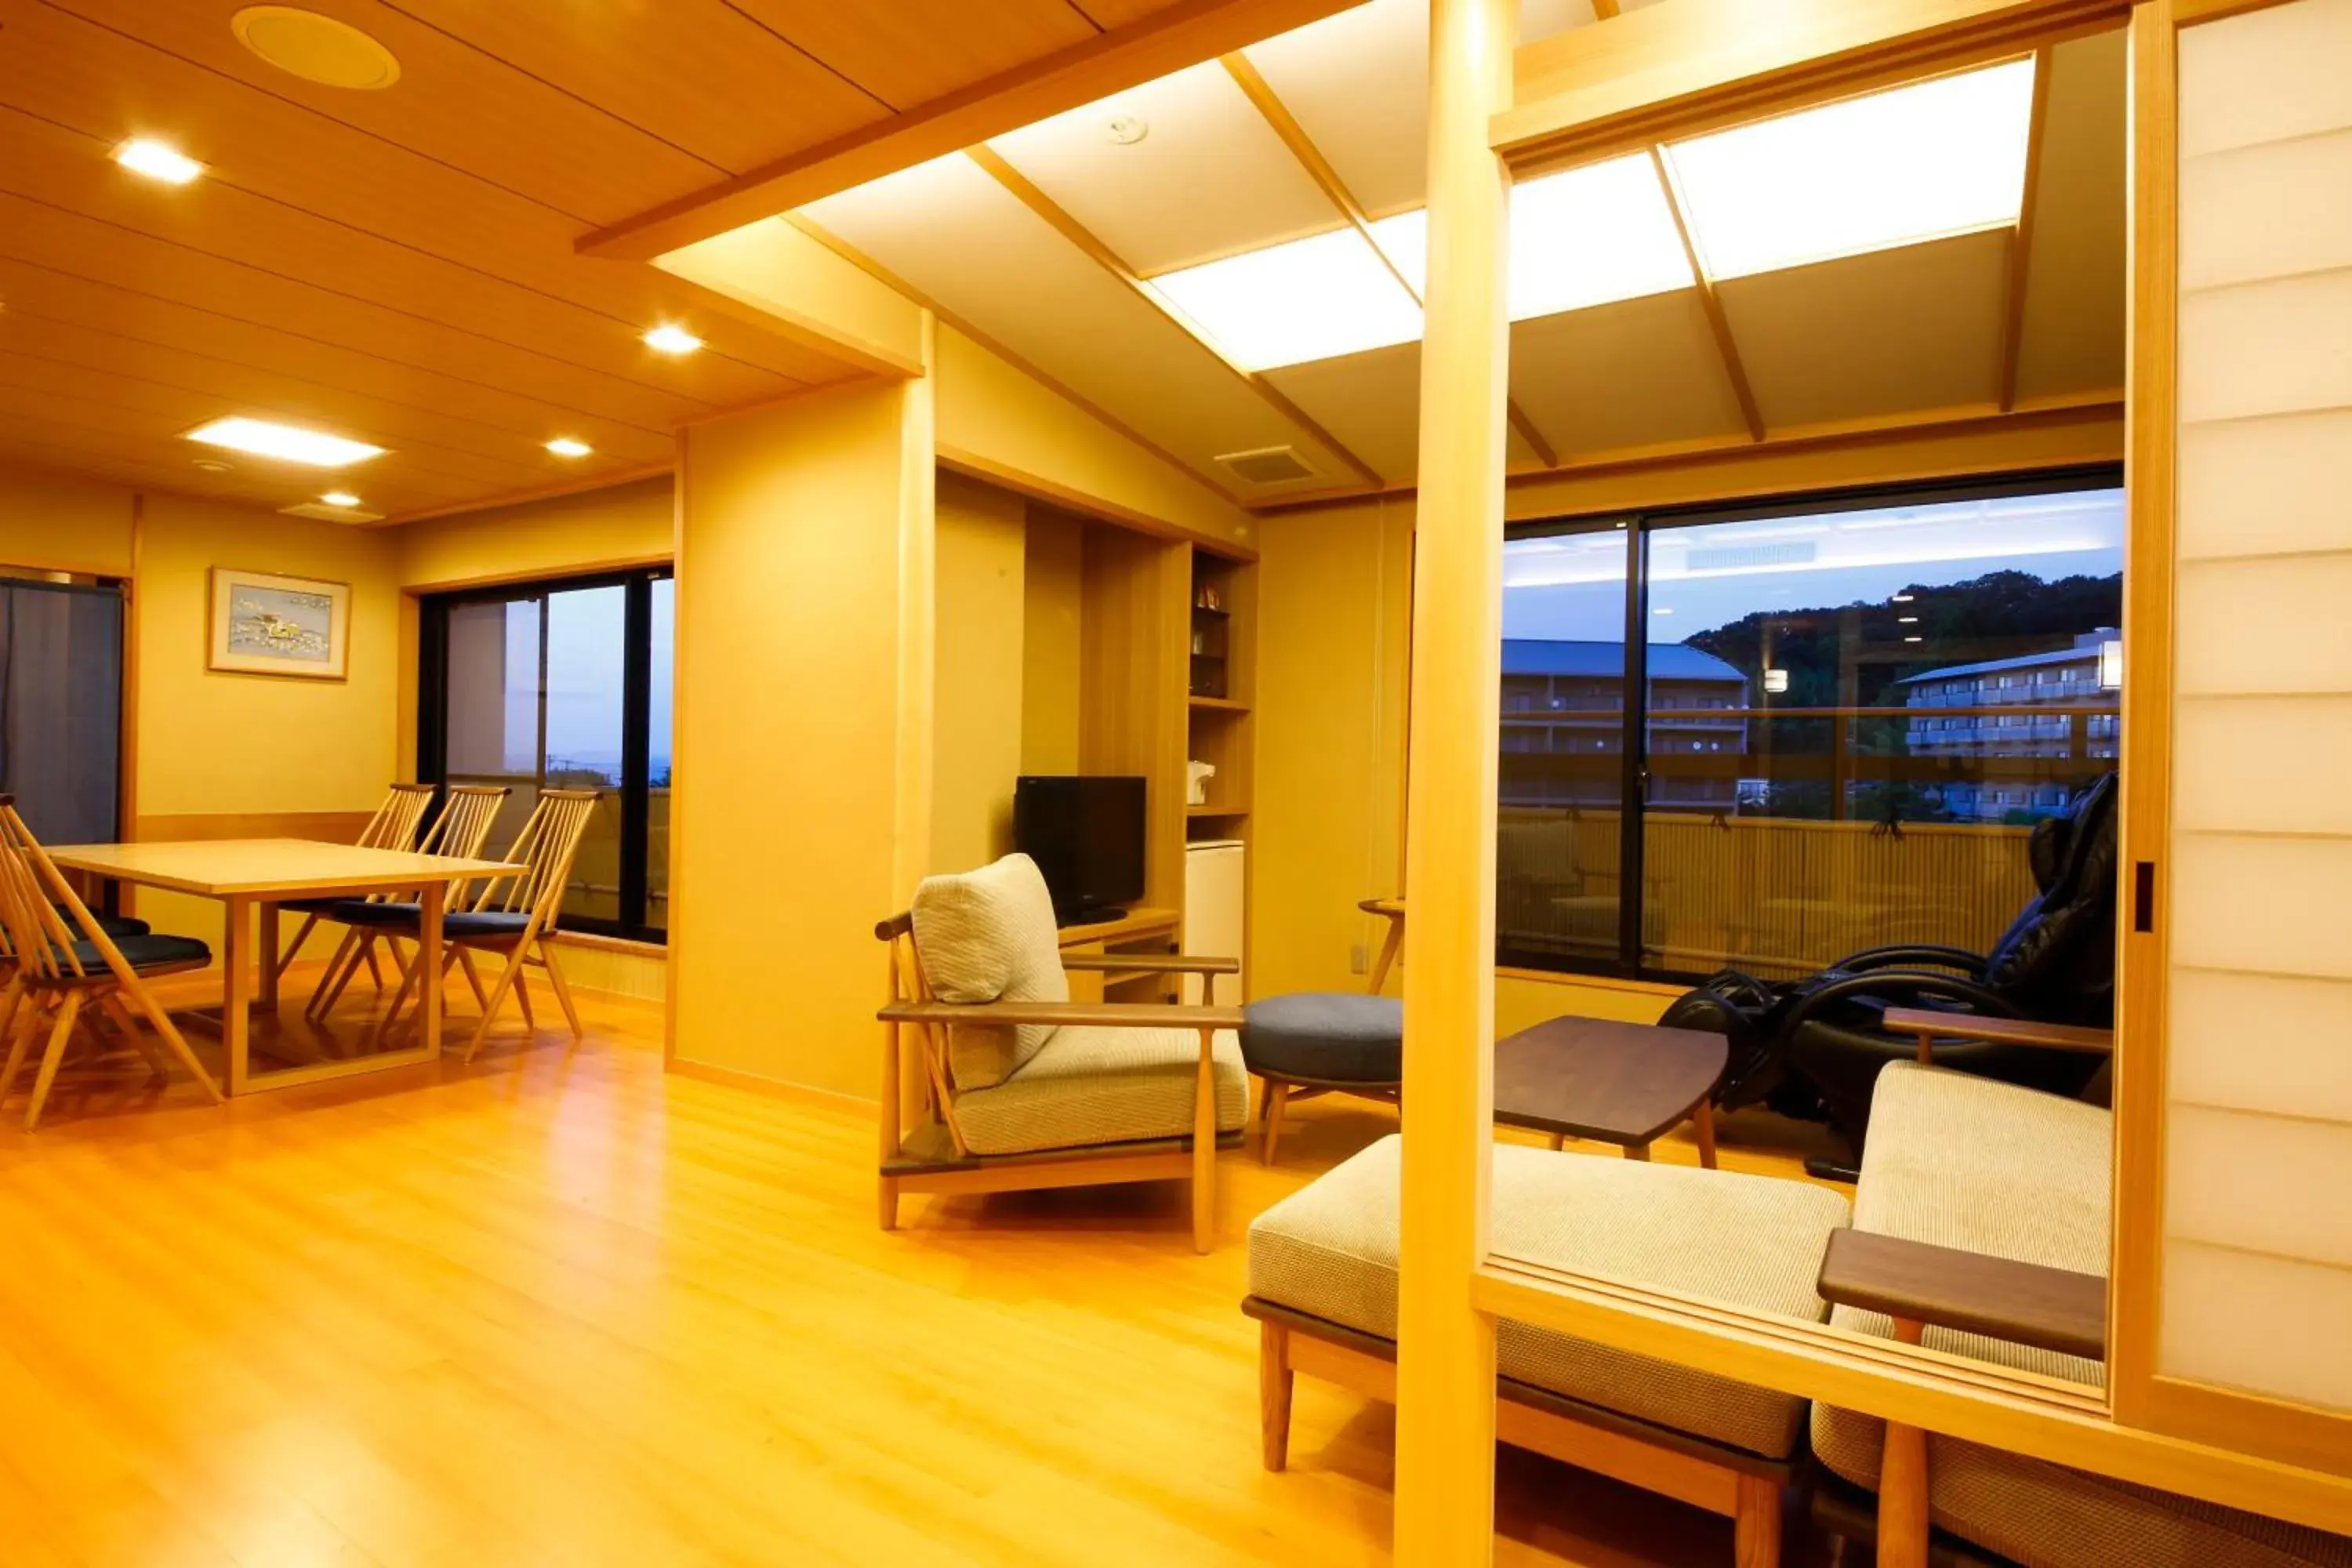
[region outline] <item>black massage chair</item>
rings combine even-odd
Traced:
[[[1890,1007],[1924,1008],[2094,1027],[2113,1026],[2117,873],[2116,780],[2104,777],[2059,815],[2037,824],[2029,839],[2030,866],[2040,890],[1986,955],[1944,946],[1898,945],[1854,952],[1808,979],[1771,986],[1727,971],[1675,1002],[1660,1023],[1724,1032],[1733,1040],[1732,1061],[1716,1098],[1728,1109],[1766,1100],[1783,1110],[1821,1116],[1851,1145],[1853,1160],[1810,1162],[1813,1173],[1850,1179],[1860,1160],[1877,1076],[1887,1063],[1914,1058],[1916,1040],[1885,1030],[1882,1017]],[[2028,1047],[1958,1041],[1936,1046],[1937,1064],[2066,1096],[2104,1101],[2109,1079],[2106,1058]]]

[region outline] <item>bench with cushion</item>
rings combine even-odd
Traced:
[[[1848,1221],[1844,1198],[1824,1187],[1736,1173],[1609,1161],[1513,1144],[1494,1149],[1492,1235],[1497,1252],[1815,1324],[1830,1311],[1814,1291],[1814,1276],[1830,1235]],[[1507,1321],[1497,1325],[1498,1429],[1504,1439],[1735,1518],[1740,1568],[1766,1568],[1778,1561],[1781,1492],[1804,1458],[1803,1400]],[[1384,1399],[1392,1398],[1398,1263],[1400,1138],[1390,1135],[1264,1213],[1250,1227],[1248,1313],[1260,1321],[1265,1463],[1276,1470],[1286,1463],[1290,1379],[1302,1371]]]

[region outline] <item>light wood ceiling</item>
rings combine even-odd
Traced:
[[[670,460],[676,423],[873,369],[652,268],[580,256],[582,236],[836,139],[889,127],[933,100],[1142,23],[1175,0],[617,0],[586,8],[541,0],[305,0],[377,39],[401,62],[399,82],[379,92],[314,86],[248,53],[229,27],[244,0],[0,0],[0,461],[278,507],[345,487],[393,517],[636,470]],[[333,475],[239,458],[226,474],[197,469],[186,428],[233,413],[319,426],[392,448],[389,455]],[[129,175],[108,154],[131,135],[158,137],[209,166],[205,177],[176,189]],[[702,353],[673,360],[645,348],[639,334],[660,321],[682,322],[708,341]],[[557,435],[589,442],[594,456],[569,462],[541,449]]]
[[[1249,374],[1182,330],[1135,282],[1169,270],[1420,206],[1427,0],[1376,0],[1128,92],[800,209],[794,219],[1006,353],[1052,379],[1247,504],[1412,480],[1418,352],[1412,345]],[[2070,39],[2047,49],[2025,218],[2018,225],[1517,323],[1513,331],[1513,465],[1523,470],[1894,423],[2119,398],[2124,366],[2125,63],[2121,32]],[[1223,452],[1288,443],[1316,472],[1283,485],[1244,484],[1213,460]],[[1601,24],[1619,7],[1589,0],[1522,0],[1523,37]],[[1118,116],[1147,125],[1142,140],[1118,145],[1105,130]]]

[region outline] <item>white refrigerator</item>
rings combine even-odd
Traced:
[[[1244,845],[1237,839],[1197,840],[1187,845],[1184,892],[1182,952],[1188,955],[1230,957],[1240,961],[1244,955]],[[1246,995],[1244,974],[1216,975],[1213,1000],[1219,1005],[1238,1005]],[[1202,1000],[1202,975],[1183,976],[1183,999],[1190,1005]]]

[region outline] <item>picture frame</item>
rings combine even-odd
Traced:
[[[207,620],[208,669],[215,671],[332,680],[347,679],[351,586],[344,583],[215,566],[210,570],[210,601]]]

